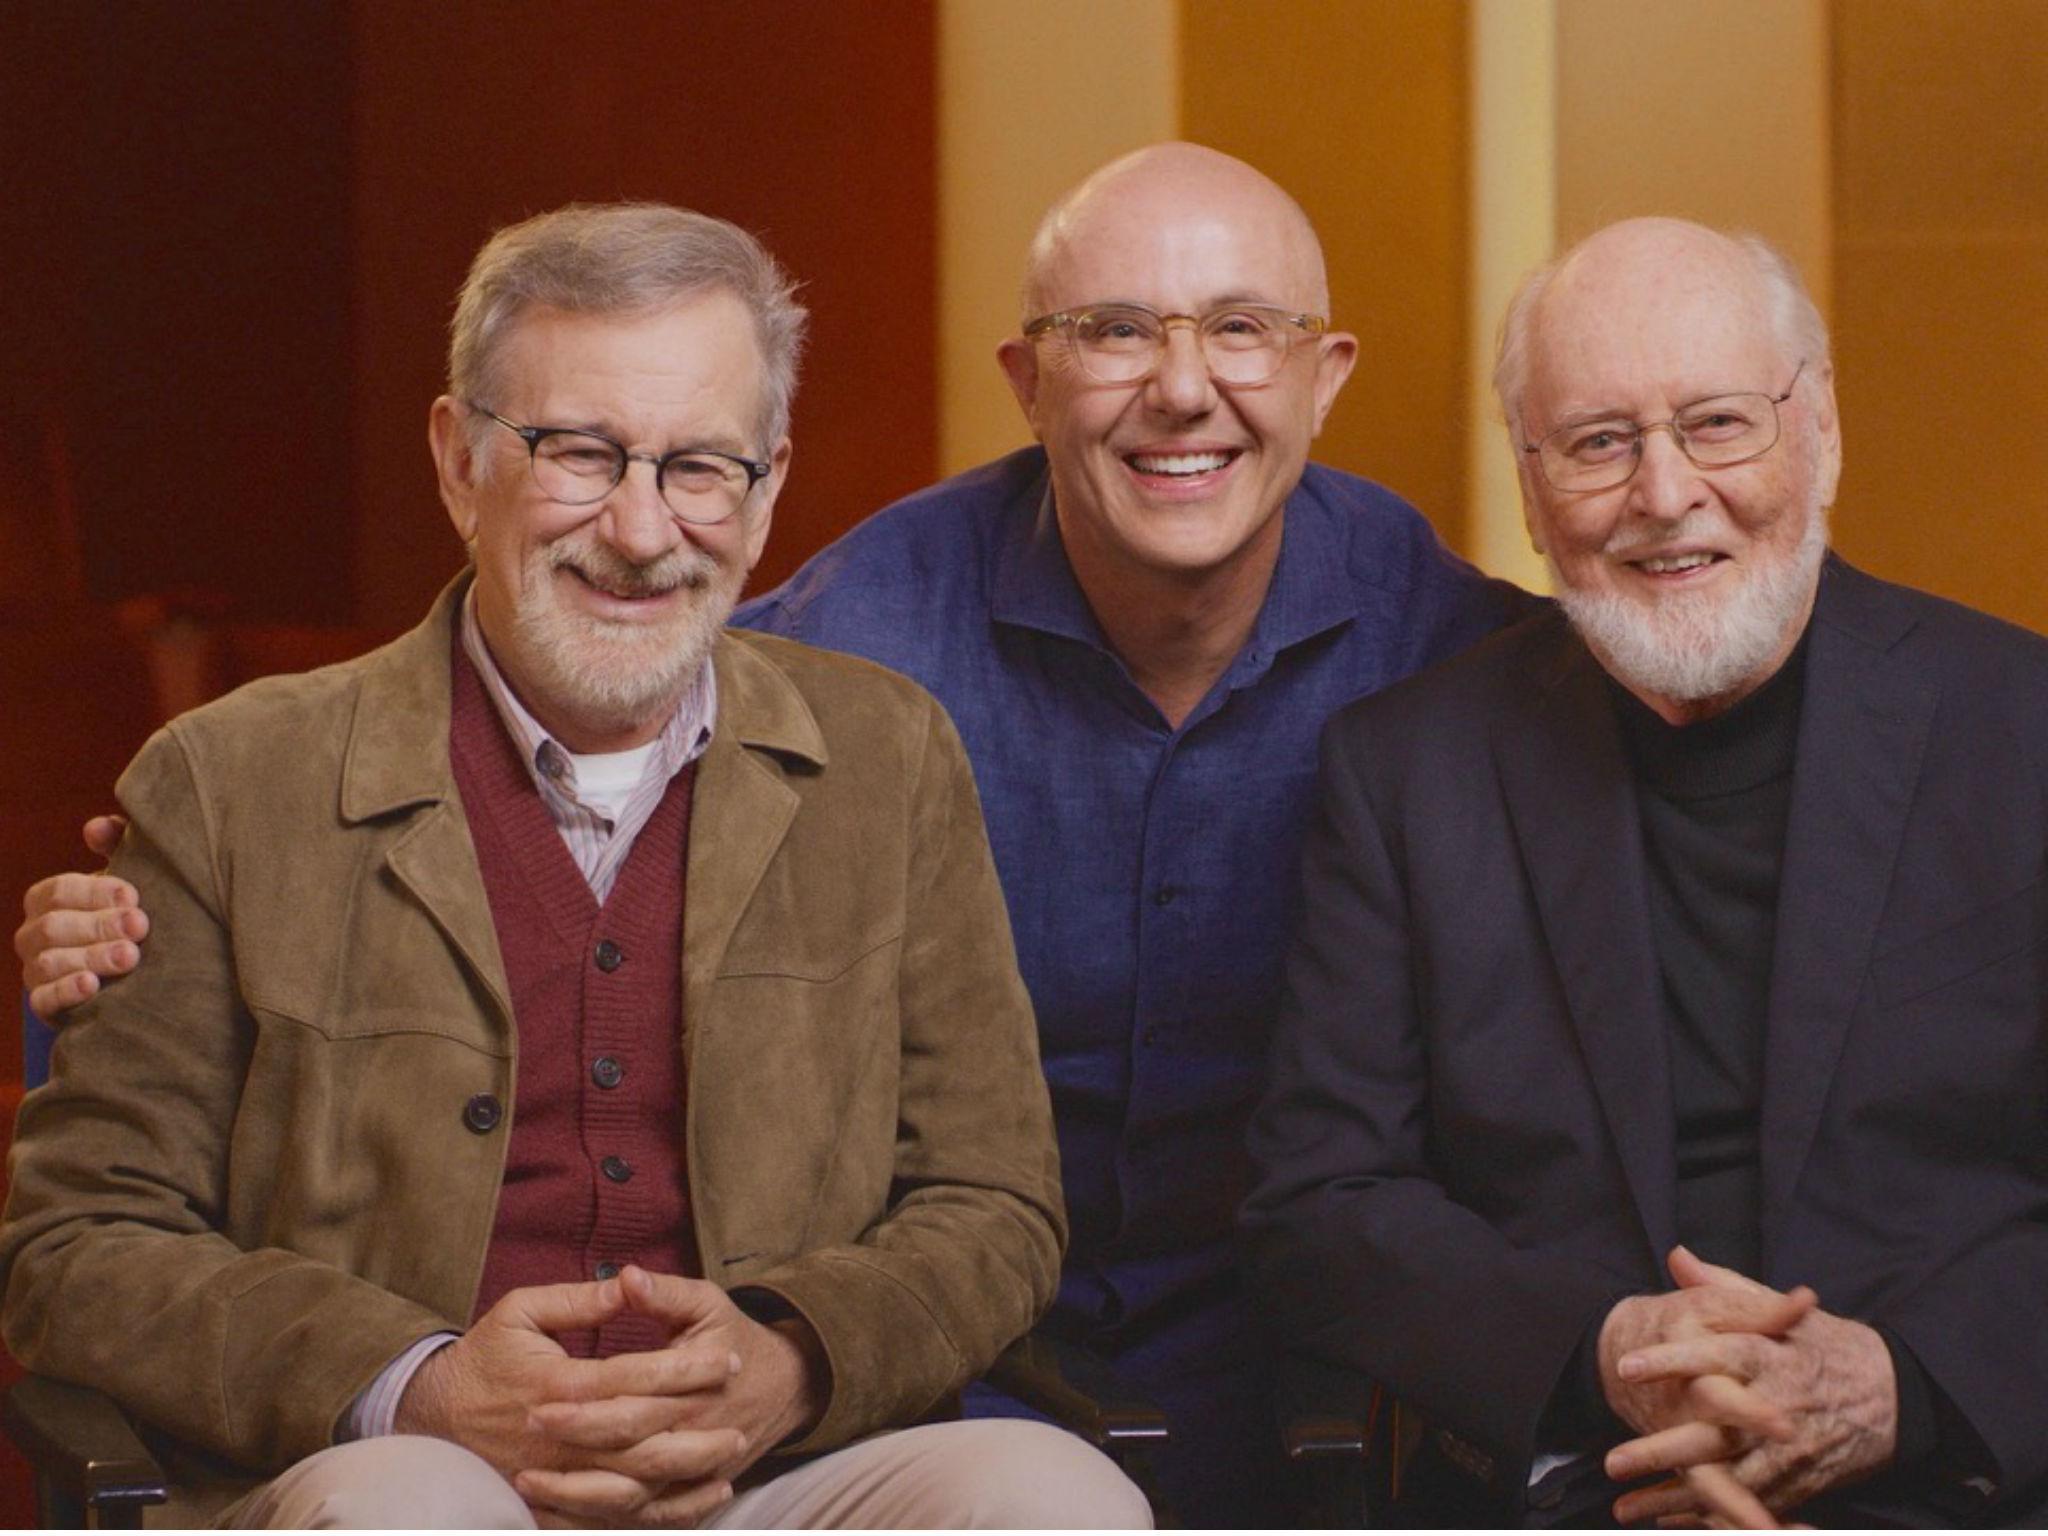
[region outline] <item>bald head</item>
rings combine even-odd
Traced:
[[[1177,261],[1193,264],[1205,249],[1257,232],[1270,242],[1275,257],[1268,280],[1284,286],[1284,292],[1216,296],[1259,299],[1319,314],[1329,311],[1328,283],[1320,245],[1305,212],[1279,185],[1243,161],[1201,145],[1175,142],[1149,146],[1104,165],[1054,203],[1041,221],[1029,247],[1022,302],[1024,318],[1075,304],[1141,297],[1131,293],[1078,292],[1103,255],[1142,250],[1150,263],[1169,268]],[[1155,274],[1161,282],[1171,282],[1176,274],[1166,269]]]
[[[1723,233],[1688,220],[1642,217],[1611,224],[1582,241],[1556,261],[1525,276],[1503,317],[1493,381],[1511,435],[1519,441],[1533,426],[1519,418],[1535,372],[1562,365],[1577,335],[1590,325],[1637,326],[1656,314],[1686,308],[1718,312],[1727,323],[1764,326],[1789,366],[1803,361],[1818,374],[1829,368],[1829,341],[1826,327],[1792,263],[1757,235]]]

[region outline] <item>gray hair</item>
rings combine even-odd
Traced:
[[[1754,233],[1734,232],[1723,236],[1747,258],[1764,287],[1773,331],[1789,357],[1803,359],[1814,372],[1829,362],[1831,345],[1827,326],[1808,292],[1795,263],[1769,242]],[[1580,248],[1575,246],[1572,251],[1531,271],[1521,280],[1503,315],[1497,337],[1493,385],[1498,404],[1511,436],[1520,434],[1519,410],[1528,375],[1530,340],[1537,308],[1547,287]]]
[[[616,315],[655,311],[708,291],[728,291],[750,311],[764,364],[764,397],[758,422],[764,454],[787,435],[808,316],[795,297],[795,283],[758,239],[728,221],[659,203],[627,202],[608,204],[572,204],[500,229],[478,251],[459,294],[451,328],[447,391],[459,399],[494,403],[503,382],[497,374],[502,346],[512,324],[529,306],[546,306],[585,314]],[[477,419],[476,430],[488,433],[489,422]]]

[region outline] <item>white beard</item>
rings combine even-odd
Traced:
[[[1810,506],[1801,542],[1788,556],[1754,564],[1732,592],[1682,592],[1647,603],[1620,593],[1574,589],[1551,562],[1553,582],[1561,606],[1588,646],[1617,679],[1637,693],[1686,703],[1723,697],[1761,680],[1806,614],[1827,547],[1827,510]],[[1660,542],[1680,542],[1685,537],[1682,526],[1661,537]]]
[[[565,538],[535,551],[523,571],[514,624],[529,686],[587,727],[607,734],[637,729],[672,708],[701,668],[738,598],[745,570],[726,566],[701,549],[683,545],[645,566],[636,566],[596,540],[577,542]],[[680,586],[691,589],[691,597],[667,623],[654,624],[611,620],[568,610],[556,600],[556,572],[565,566],[581,572],[609,590],[625,594],[664,592]]]

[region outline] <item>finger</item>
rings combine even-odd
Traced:
[[[1785,1409],[1762,1393],[1728,1376],[1710,1374],[1696,1378],[1687,1385],[1687,1395],[1699,1417],[1768,1441],[1789,1441],[1797,1430]]]
[[[1705,1261],[1681,1243],[1673,1248],[1667,1258],[1667,1268],[1676,1284],[1687,1289],[1710,1285],[1718,1285],[1747,1292],[1777,1294],[1771,1288],[1739,1271]]]
[[[103,815],[90,818],[82,827],[82,838],[88,850],[103,858],[111,857],[119,843],[127,824],[126,817],[119,815]]]
[[[1723,1460],[1743,1449],[1722,1425],[1691,1420],[1617,1445],[1607,1453],[1604,1464],[1607,1477],[1617,1482],[1628,1482],[1657,1473],[1677,1471],[1704,1462]]]
[[[517,1288],[506,1293],[492,1308],[489,1315],[506,1325],[550,1334],[600,1326],[623,1310],[623,1293],[616,1280],[588,1282],[572,1282]]]
[[[711,1282],[670,1275],[653,1273],[634,1265],[628,1265],[621,1271],[620,1278],[630,1306],[636,1311],[663,1321],[679,1331],[723,1312],[730,1304],[725,1292]]]
[[[1737,1479],[1725,1464],[1712,1463],[1688,1468],[1684,1474],[1685,1481],[1699,1496],[1710,1517],[1717,1516],[1739,1529],[1779,1529],[1778,1522],[1767,1507]]]
[[[735,1496],[730,1483],[721,1479],[706,1482],[684,1489],[673,1489],[645,1507],[641,1514],[648,1524],[661,1527],[680,1528],[697,1526],[714,1514]]]
[[[749,1446],[746,1436],[734,1428],[704,1430],[673,1430],[656,1434],[623,1451],[599,1455],[591,1465],[651,1485],[701,1481],[741,1462]]]
[[[86,945],[44,948],[23,963],[23,981],[34,987],[80,975],[91,975],[101,980],[125,974],[134,969],[140,958],[139,948],[124,938]]]
[[[47,1023],[54,1023],[60,1014],[95,995],[102,985],[98,977],[87,971],[75,971],[54,981],[32,987],[29,994],[31,1009]]]
[[[1726,1314],[1732,1317],[1750,1319],[1741,1325],[1752,1331],[1775,1334],[1788,1330],[1818,1303],[1810,1287],[1801,1286],[1782,1294],[1741,1272],[1705,1262],[1683,1245],[1677,1245],[1668,1256],[1667,1265],[1675,1282],[1684,1290],[1715,1288],[1745,1300]]]
[[[620,1450],[677,1425],[687,1411],[688,1403],[673,1395],[656,1396],[627,1396],[540,1404],[530,1411],[537,1430],[558,1443],[588,1450]],[[732,1379],[730,1356],[723,1367],[714,1361],[698,1373],[699,1385],[683,1391],[707,1392]]]
[[[594,1519],[572,1517],[546,1508],[528,1505],[539,1529],[573,1530],[606,1528],[607,1522]]]
[[[1611,1509],[1617,1523],[1626,1526],[1653,1521],[1664,1528],[1760,1528],[1776,1528],[1773,1516],[1720,1464],[1708,1463],[1648,1488],[1632,1490],[1617,1499]]]
[[[705,1377],[729,1379],[734,1373],[732,1352],[726,1346],[701,1343],[680,1344],[657,1350],[616,1355],[600,1360],[569,1361],[560,1378],[567,1389],[548,1393],[553,1401],[591,1402],[609,1398],[658,1397],[683,1398],[706,1392]]]
[[[1675,1475],[1652,1486],[1632,1490],[1616,1499],[1611,1511],[1619,1524],[1632,1525],[1654,1520],[1661,1525],[1683,1526],[1700,1524],[1703,1519],[1699,1498],[1682,1477]]]
[[[15,934],[16,953],[26,962],[36,953],[62,948],[127,941],[133,943],[146,937],[150,926],[146,915],[140,908],[130,905],[103,904],[95,907],[56,907],[25,919]]]
[[[640,1511],[663,1491],[610,1471],[590,1469],[564,1471],[529,1469],[516,1473],[512,1486],[529,1504],[566,1515],[612,1523],[640,1524]]]
[[[1647,1345],[1630,1350],[1616,1362],[1615,1371],[1623,1381],[1638,1384],[1718,1374],[1742,1383],[1754,1378],[1762,1365],[1759,1352],[1763,1341],[1747,1333],[1711,1333]]]
[[[24,915],[32,919],[55,910],[93,910],[112,907],[135,907],[139,905],[139,895],[130,883],[116,877],[69,872],[39,880],[29,887],[23,898]]]

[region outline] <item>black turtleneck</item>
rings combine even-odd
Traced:
[[[1651,936],[1663,984],[1677,1140],[1677,1230],[1682,1241],[1702,1257],[1753,1275],[1760,1270],[1760,1123],[1768,994],[1775,946],[1776,910],[1804,682],[1806,642],[1803,638],[1783,667],[1756,691],[1714,719],[1672,727],[1617,684],[1610,683],[1623,738],[1636,772],[1648,877]]]

